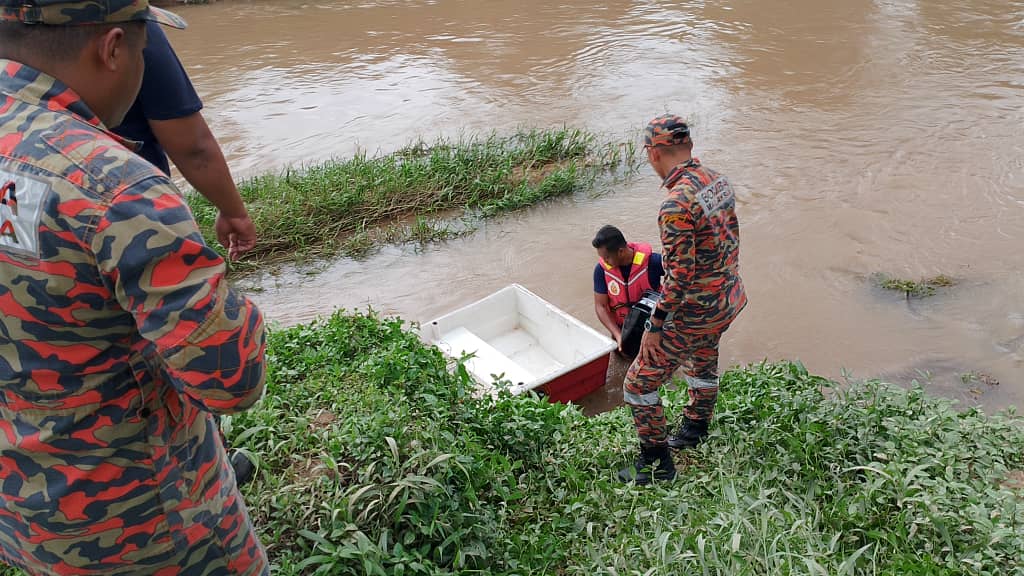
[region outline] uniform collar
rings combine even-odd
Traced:
[[[686,170],[690,168],[695,168],[700,166],[700,160],[694,157],[678,165],[672,169],[663,181],[663,186],[667,188],[672,188],[682,177]]]
[[[68,116],[92,126],[113,138],[130,150],[136,151],[141,147],[141,143],[119,137],[108,130],[77,93],[58,79],[19,62],[0,58],[0,93],[22,102]]]

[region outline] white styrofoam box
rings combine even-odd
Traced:
[[[420,335],[424,341],[438,346],[449,356],[457,358],[469,353],[476,355],[466,363],[467,368],[477,381],[486,387],[493,385],[494,376],[502,374],[513,383],[513,394],[535,388],[611,352],[616,347],[613,341],[518,284],[512,284],[486,297],[421,326]]]

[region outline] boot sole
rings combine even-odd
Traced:
[[[649,477],[646,481],[639,480],[636,476],[628,477],[625,476],[620,472],[617,477],[620,482],[627,483],[633,483],[637,485],[648,485],[652,483],[652,481]],[[654,482],[673,481],[677,476],[677,472],[673,471],[669,477],[660,476],[662,477],[656,476],[653,479]]]
[[[655,477],[644,482],[633,481],[635,485],[642,486],[647,486],[652,484],[656,482],[669,482],[675,480],[677,475],[674,471],[670,477]]]
[[[698,447],[702,441],[692,443],[676,442],[669,440],[667,444],[670,448],[675,450],[690,449],[694,449]]]

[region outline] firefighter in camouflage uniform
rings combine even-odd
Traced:
[[[36,574],[155,575],[267,575],[265,552],[255,535],[212,416],[246,409],[261,396],[264,380],[264,328],[259,310],[227,285],[224,262],[204,241],[182,196],[162,173],[127,148],[132,145],[109,132],[131,106],[142,80],[146,20],[184,27],[178,16],[149,7],[146,0],[0,0],[0,373],[0,560]]]
[[[692,142],[688,125],[679,116],[666,115],[653,119],[646,128],[644,145],[650,163],[668,191],[659,211],[659,226],[663,248],[664,280],[662,286],[662,298],[647,325],[640,353],[628,371],[624,384],[624,400],[631,407],[641,446],[641,454],[635,465],[620,471],[620,479],[640,484],[673,479],[676,473],[669,449],[695,447],[706,437],[718,395],[718,345],[722,335],[745,306],[747,299],[738,271],[739,257],[739,232],[734,191],[727,179],[692,157]],[[665,416],[658,390],[680,366],[684,369],[690,402],[684,409],[682,423],[675,434],[668,436]]]

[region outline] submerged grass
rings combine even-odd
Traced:
[[[884,289],[893,291],[904,292],[908,299],[912,297],[921,298],[934,295],[937,288],[950,287],[956,284],[956,280],[944,275],[940,275],[918,281],[889,277],[883,275],[879,277],[879,285]]]
[[[232,443],[250,452],[261,466],[257,480],[245,488],[246,499],[278,575],[550,574],[887,575],[1022,574],[1024,434],[1019,418],[955,411],[949,402],[929,398],[918,388],[906,390],[871,381],[830,393],[830,382],[808,374],[800,364],[763,364],[727,372],[713,433],[702,449],[679,457],[680,479],[646,489],[618,484],[612,474],[634,456],[635,441],[630,414],[623,408],[588,419],[576,407],[550,404],[535,397],[472,398],[472,382],[463,367],[453,370],[438,350],[424,347],[398,320],[337,314],[321,322],[271,333],[267,395],[255,409],[223,422]],[[665,392],[668,414],[678,414],[686,395],[683,390]]]
[[[248,258],[236,264],[237,271],[250,271],[258,264],[327,257],[340,253],[364,257],[377,243],[430,242],[473,230],[470,221],[529,206],[551,197],[565,195],[592,185],[597,175],[620,167],[635,168],[635,154],[632,148],[598,143],[594,135],[576,129],[529,130],[507,137],[497,135],[454,141],[420,142],[384,156],[370,157],[363,154],[354,157],[257,177],[240,184],[239,189],[257,228],[259,242]],[[192,195],[189,202],[208,242],[216,247],[213,225],[218,211],[201,196]],[[462,225],[451,224],[453,212],[463,219]]]

